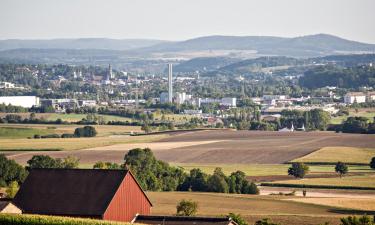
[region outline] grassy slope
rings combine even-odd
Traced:
[[[340,161],[348,163],[366,163],[366,164],[370,162],[371,158],[375,156],[375,149],[371,148],[364,148],[344,147],[325,147],[317,151],[311,153],[302,157],[291,161],[296,162],[332,162],[334,163]]]
[[[277,222],[281,222],[285,225],[301,224],[301,220],[305,224],[319,224],[329,220],[334,224],[338,223],[338,217],[343,216],[333,212],[334,208],[333,207],[321,206],[287,201],[281,200],[286,197],[274,196],[263,196],[247,195],[231,194],[209,193],[174,192],[147,192],[148,195],[153,203],[152,214],[166,214],[171,215],[176,213],[176,204],[182,199],[190,199],[198,202],[198,215],[209,216],[227,215],[230,212],[238,213],[245,217],[249,222],[254,223],[254,221],[263,218],[272,218],[273,221]]]

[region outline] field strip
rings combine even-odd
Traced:
[[[210,144],[225,141],[223,140],[211,140],[209,141],[202,141],[180,142],[161,142],[139,143],[132,143],[118,144],[107,146],[90,148],[81,150],[115,150],[121,151],[128,150],[136,148],[149,148],[153,150],[154,151],[160,151],[167,150],[184,147],[194,146],[199,145]]]
[[[374,211],[375,209],[375,197],[371,198],[361,198],[355,197],[355,195],[351,196],[353,197],[332,197],[326,198],[328,197],[316,198],[301,198],[283,199],[286,201],[291,201],[305,203],[319,205],[335,207],[346,208],[350,209]]]

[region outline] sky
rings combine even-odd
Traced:
[[[64,38],[87,38],[100,37],[121,39],[136,38],[171,40],[184,40],[196,37],[212,35],[261,36],[271,36],[292,37],[322,33],[336,35],[347,39],[375,44],[375,0],[0,0],[0,39],[41,39]]]

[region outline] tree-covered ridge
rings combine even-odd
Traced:
[[[299,83],[302,87],[311,88],[318,88],[328,86],[333,86],[341,88],[356,88],[366,86],[375,86],[375,67],[371,66],[362,66],[345,68],[329,65],[327,66],[320,66],[309,70],[305,72],[303,76],[299,79]]]

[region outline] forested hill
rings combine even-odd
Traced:
[[[299,80],[300,85],[304,87],[311,88],[318,88],[328,86],[333,86],[341,88],[356,88],[365,86],[368,87],[375,87],[375,67],[371,66],[361,66],[345,68],[335,66],[331,65],[323,66],[316,67],[305,72],[303,76]]]

